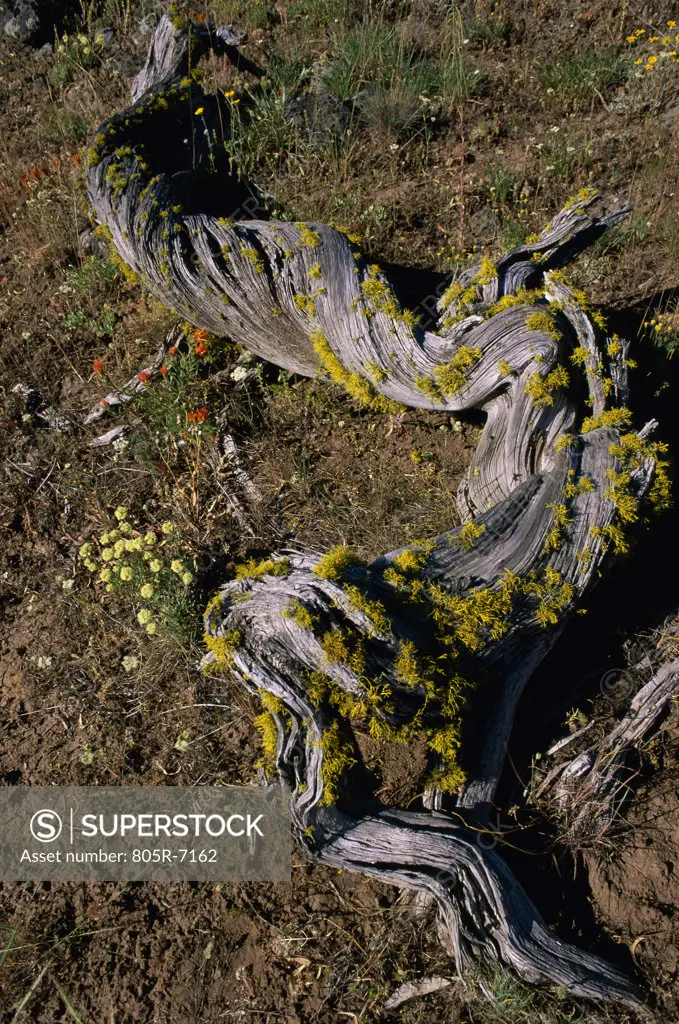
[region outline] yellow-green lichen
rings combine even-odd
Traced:
[[[303,247],[315,248],[319,246],[321,241],[320,236],[317,232],[312,229],[304,222],[296,222],[295,225],[300,231],[300,245]]]
[[[560,365],[546,375],[542,375],[539,371],[535,371],[528,380],[525,387],[525,391],[533,400],[533,404],[537,407],[546,407],[554,404],[553,392],[568,386],[569,382],[569,377],[567,369]]]
[[[391,621],[383,604],[378,600],[370,599],[355,585],[343,585],[344,592],[352,605],[366,616],[377,633],[384,634],[391,634]]]
[[[258,251],[252,247],[241,247],[240,253],[253,267],[258,274],[264,273],[265,268],[264,263]]]
[[[498,277],[498,273],[497,268],[493,261],[487,257],[484,257],[481,262],[480,267],[474,278],[474,283],[482,286],[490,283]]]
[[[427,396],[438,401],[443,401],[447,398],[457,394],[468,385],[468,373],[481,358],[482,352],[479,347],[471,348],[463,343],[458,349],[454,357],[449,362],[435,366],[431,379],[418,375],[415,380],[415,388]]]
[[[233,662],[233,651],[241,645],[241,634],[236,630],[229,630],[217,636],[207,632],[204,635],[204,642],[210,652],[214,655],[216,668],[224,668],[230,666]]]
[[[297,598],[293,598],[282,610],[282,615],[294,621],[297,626],[304,629],[313,630],[315,625],[315,619],[306,607]]]
[[[321,776],[323,787],[323,792],[319,802],[321,806],[330,806],[336,802],[338,794],[338,784],[340,779],[348,769],[357,762],[351,744],[343,740],[340,735],[338,722],[334,722],[330,727],[323,732],[320,741],[320,746],[322,753],[322,761]]]
[[[607,427],[618,428],[627,426],[631,423],[632,415],[629,409],[623,407],[619,407],[604,411],[596,416],[590,417],[586,417],[583,422],[581,430],[583,434],[590,432],[601,427]]]
[[[266,575],[277,576],[279,577],[288,575],[290,571],[290,562],[286,557],[275,560],[270,558],[258,561],[253,558],[244,563],[237,565],[235,570],[237,579],[259,579]]]
[[[558,341],[560,338],[560,334],[556,326],[555,318],[548,312],[542,311],[536,312],[527,315],[525,323],[528,330],[546,335],[551,338]]]
[[[319,330],[314,330],[308,335],[321,364],[333,381],[343,387],[351,397],[362,405],[377,411],[394,413],[402,411],[402,406],[395,402],[376,392],[372,384],[358,373],[347,371],[331,348],[325,335]]]
[[[338,582],[342,579],[347,568],[351,566],[360,566],[366,564],[351,552],[347,546],[338,545],[327,552],[313,569],[313,573],[323,579]]]

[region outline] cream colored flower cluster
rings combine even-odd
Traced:
[[[163,523],[159,534],[153,530],[142,531],[128,519],[128,508],[120,505],[114,512],[116,526],[100,535],[96,540],[83,544],[77,553],[82,564],[103,586],[107,594],[123,588],[136,600],[141,598],[145,605],[137,613],[137,619],[149,635],[156,633],[161,620],[163,606],[178,588],[188,588],[195,580],[183,559],[178,557],[179,539],[174,524],[169,521]]]

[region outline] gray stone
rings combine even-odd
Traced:
[[[40,20],[34,4],[29,0],[1,0],[0,5],[0,35],[21,42],[28,42],[34,37],[40,26]]]
[[[353,106],[319,86],[317,86],[294,97],[286,104],[284,111],[285,117],[298,127],[307,131],[311,137],[324,137],[343,133],[350,124]]]

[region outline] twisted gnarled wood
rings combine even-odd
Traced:
[[[290,790],[294,834],[311,856],[427,893],[438,903],[442,936],[461,970],[473,961],[508,965],[528,980],[554,982],[581,996],[635,1001],[634,987],[617,970],[553,936],[497,854],[478,845],[475,832],[447,814],[384,809],[360,799],[347,774],[352,727],[397,739],[423,729],[440,757],[438,781],[461,743],[458,782],[451,797],[466,814],[482,816],[496,789],[518,696],[598,571],[622,516],[622,487],[627,515],[653,482],[654,461],[640,443],[632,463],[619,443],[626,414],[604,415],[607,402],[621,407],[627,395],[626,343],[600,345],[590,316],[558,271],[628,210],[592,218],[586,212],[597,196],[585,189],[537,238],[467,272],[443,296],[435,329],[425,330],[401,306],[386,276],[365,261],[347,235],[331,226],[250,219],[240,182],[221,164],[215,127],[228,128],[229,114],[195,84],[190,69],[205,51],[236,46],[234,33],[204,26],[177,27],[165,16],[155,32],[146,66],[134,84],[132,105],[102,125],[88,153],[87,186],[98,219],[109,231],[118,252],[160,298],[197,326],[230,338],[277,365],[308,376],[326,371],[360,401],[373,408],[482,409],[487,418],[469,473],[458,494],[461,528],[363,564],[343,554],[284,553],[226,583],[206,613],[207,669],[228,671],[252,692],[264,693],[275,731],[275,766]]]

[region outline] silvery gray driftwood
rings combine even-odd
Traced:
[[[217,195],[209,183],[218,172],[216,124],[228,125],[229,111],[197,86],[191,70],[209,49],[229,53],[241,40],[235,31],[202,24],[175,23],[165,15],[153,35],[146,66],[134,82],[132,105],[100,126],[88,152],[87,187],[97,220],[106,227],[119,254],[161,299],[197,327],[228,337],[278,366],[309,376],[327,371],[370,406],[484,411],[487,419],[467,477],[457,494],[461,527],[411,550],[425,554],[418,579],[433,592],[467,598],[496,593],[504,578],[536,583],[518,587],[501,624],[489,625],[475,651],[460,645],[459,673],[479,681],[480,723],[464,752],[468,779],[456,796],[459,810],[480,821],[496,790],[517,701],[529,677],[556,639],[566,618],[601,570],[617,513],[609,476],[621,470],[618,427],[604,421],[579,434],[583,416],[600,417],[608,404],[623,405],[627,395],[626,342],[602,346],[588,312],[556,271],[629,212],[625,208],[596,218],[586,212],[597,196],[587,191],[570,202],[536,240],[512,249],[489,269],[483,264],[465,273],[440,303],[438,324],[426,331],[402,310],[386,276],[366,262],[346,234],[332,226],[252,219],[252,204],[239,208],[241,183],[225,171]],[[207,635],[215,641],[205,668],[218,662],[218,641],[230,642],[228,669],[248,690],[273,696],[277,769],[290,790],[295,836],[311,857],[429,894],[439,908],[440,934],[462,973],[472,962],[508,966],[530,982],[552,982],[579,996],[635,1003],[637,996],[631,981],[605,962],[558,939],[546,926],[497,853],[476,842],[478,833],[447,813],[371,808],[353,812],[350,788],[330,807],[324,800],[324,737],[336,717],[328,704],[311,698],[307,684],[313,673],[325,675],[338,690],[360,701],[374,682],[391,697],[378,713],[395,729],[426,703],[423,687],[405,684],[396,661],[407,642],[424,652],[437,647],[425,606],[405,600],[388,572],[403,563],[402,549],[385,554],[369,567],[353,562],[335,580],[316,573],[321,554],[285,551],[286,571],[246,574],[224,585],[206,615]],[[329,659],[317,632],[290,614],[291,601],[328,632],[361,636],[365,669]],[[641,499],[653,481],[654,459],[639,459],[628,480],[632,500]],[[581,388],[549,385],[553,371],[563,365]],[[376,626],[365,602],[379,602],[389,623]],[[555,507],[568,506],[559,528]],[[585,372],[568,359],[577,350]],[[519,304],[501,301],[519,293]]]

